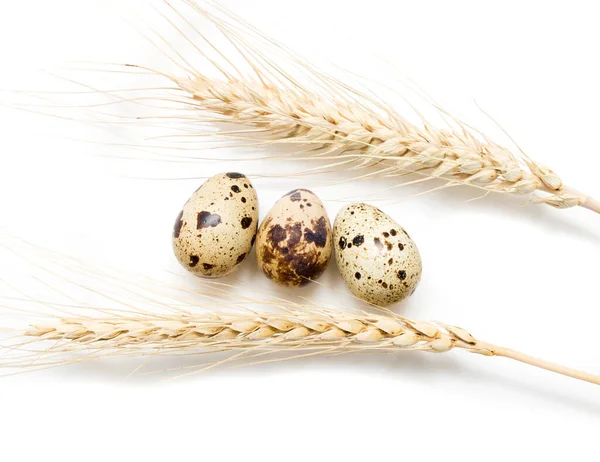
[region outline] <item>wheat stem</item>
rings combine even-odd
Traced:
[[[588,196],[582,205],[582,207],[592,211],[596,213],[600,214],[600,201],[594,199]]]
[[[489,348],[493,355],[508,358],[528,364],[542,369],[598,385],[600,385],[600,376],[557,364],[528,355],[512,349],[501,347],[495,345],[487,344],[486,347]],[[485,344],[479,344],[483,346]]]

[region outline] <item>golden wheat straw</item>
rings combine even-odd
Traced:
[[[2,291],[0,299],[0,330],[10,333],[0,338],[0,371],[13,374],[106,358],[145,358],[134,373],[155,358],[181,356],[194,359],[205,354],[211,356],[207,363],[188,366],[192,374],[218,367],[233,367],[295,358],[356,353],[447,352],[453,349],[462,349],[485,356],[503,356],[551,371],[600,385],[600,376],[560,366],[476,339],[464,329],[440,322],[427,322],[409,319],[384,308],[369,306],[369,310],[309,299],[305,295],[285,293],[272,289],[254,290],[251,281],[238,281],[244,288],[242,293],[225,281],[194,278],[193,286],[171,284],[151,277],[128,273],[118,268],[99,268],[87,261],[36,246],[18,238],[12,238],[4,244],[0,239],[0,257],[25,270],[25,279],[20,273],[3,275],[0,284]],[[17,316],[9,325],[4,322],[4,315]],[[332,299],[336,289],[330,287],[327,299]],[[225,353],[226,359],[212,359]],[[23,328],[23,318],[29,327]]]
[[[457,348],[486,356],[503,356],[554,372],[600,385],[600,377],[580,371],[553,364],[515,351],[479,341],[463,329],[438,322],[415,321],[396,315],[357,315],[331,311],[312,313],[298,310],[298,312],[245,314],[233,313],[173,315],[169,317],[155,317],[149,316],[101,318],[66,318],[54,323],[33,325],[23,335],[36,340],[57,342],[50,349],[37,353],[38,359],[32,362],[28,355],[20,367],[43,367],[54,363],[44,360],[44,355],[52,356],[73,353],[91,353],[72,362],[96,358],[94,352],[105,352],[109,355],[163,355],[191,350],[195,355],[202,351],[241,350],[236,359],[247,353],[262,355],[280,350],[293,351],[313,351],[317,354],[368,351],[424,351],[442,353]],[[55,364],[62,364],[70,362],[62,360]]]
[[[464,185],[481,189],[484,194],[497,193],[515,194],[558,208],[581,206],[600,213],[600,203],[566,185],[557,174],[519,150],[515,152],[494,142],[476,130],[439,109],[449,122],[446,128],[435,127],[423,118],[420,125],[412,123],[389,106],[319,71],[225,10],[211,3],[185,0],[176,7],[165,1],[174,18],[162,15],[193,47],[193,51],[217,72],[217,78],[196,70],[190,63],[192,56],[186,58],[161,36],[157,40],[171,60],[181,68],[182,76],[160,73],[174,82],[187,96],[167,97],[163,100],[180,103],[189,116],[192,109],[198,122],[224,122],[248,127],[247,131],[234,132],[224,131],[224,136],[235,137],[259,146],[277,143],[288,145],[308,145],[314,149],[302,151],[302,157],[333,161],[327,168],[342,170],[377,166],[375,174],[368,177],[399,175],[410,172],[445,181],[447,186]],[[235,56],[229,56],[205,36],[200,26],[193,24],[193,13],[212,24],[222,35],[224,42],[242,58],[246,70],[233,63]],[[195,33],[183,33],[182,26],[194,26]]]

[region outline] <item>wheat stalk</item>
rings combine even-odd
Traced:
[[[213,77],[198,71],[178,52],[167,52],[171,60],[177,63],[186,75],[160,74],[172,80],[186,96],[176,98],[186,110],[186,118],[193,110],[198,121],[223,122],[249,127],[247,131],[223,131],[224,136],[241,138],[260,145],[277,143],[309,146],[315,149],[302,151],[303,157],[332,160],[328,167],[339,169],[377,167],[377,171],[368,177],[403,175],[407,173],[417,173],[426,177],[444,180],[446,186],[465,185],[483,190],[483,194],[496,193],[514,194],[558,208],[581,206],[600,213],[600,203],[572,188],[566,186],[557,174],[520,151],[514,152],[494,142],[479,132],[439,109],[448,121],[448,128],[439,128],[423,119],[420,125],[412,123],[385,104],[317,70],[220,7],[203,2],[204,7],[192,0],[182,1],[191,10],[184,12],[165,1],[183,25],[192,25],[190,12],[194,11],[214,25],[245,61],[248,71],[241,70],[196,27],[194,36],[184,34],[172,19],[165,17],[186,39],[219,76]],[[269,49],[278,58],[267,55]]]
[[[400,118],[396,113],[383,118],[362,107],[333,102],[314,96],[308,96],[300,91],[283,90],[262,83],[253,85],[250,90],[248,83],[237,80],[219,81],[198,74],[193,80],[174,78],[178,85],[190,94],[199,111],[221,116],[224,121],[263,129],[269,140],[284,140],[317,145],[324,151],[356,162],[388,160],[386,173],[401,172],[421,172],[436,178],[447,179],[450,183],[474,186],[492,192],[526,195],[542,191],[551,194],[538,200],[559,209],[580,206],[596,209],[598,205],[593,200],[565,187],[558,175],[551,170],[525,157],[519,158],[509,150],[489,141],[483,143],[465,129],[462,133],[436,128],[429,125],[419,128]]]
[[[114,101],[89,105],[102,110],[92,114],[92,120],[123,123],[129,116],[103,112],[112,104],[133,103],[141,107],[161,110],[152,116],[133,116],[135,125],[149,119],[154,124],[180,122],[193,125],[173,136],[204,140],[204,135],[213,133],[202,128],[203,123],[225,123],[245,127],[241,129],[221,129],[218,133],[227,138],[241,141],[247,146],[298,146],[298,151],[269,157],[273,159],[327,161],[326,165],[306,170],[310,174],[325,172],[365,171],[356,178],[396,178],[415,173],[422,179],[397,183],[401,185],[436,179],[444,182],[433,191],[460,185],[478,189],[482,196],[495,193],[516,195],[560,209],[581,206],[600,214],[600,202],[565,184],[557,173],[533,159],[517,146],[513,150],[497,143],[478,130],[453,116],[433,101],[429,104],[445,122],[444,126],[436,126],[411,105],[420,122],[415,124],[386,103],[323,72],[250,26],[230,12],[208,0],[200,2],[193,0],[163,1],[170,14],[160,14],[193,50],[188,55],[159,34],[147,38],[177,66],[178,72],[165,72],[132,63],[126,65],[128,71],[137,70],[167,79],[176,87],[135,88],[147,92],[128,98],[125,90],[102,91],[72,80],[66,79],[100,95],[113,97]],[[203,32],[202,19],[222,34],[223,46],[219,46]],[[202,72],[192,61],[199,61],[207,70]],[[25,104],[20,109],[36,112]],[[151,139],[169,139],[168,135]],[[169,106],[156,106],[157,101]]]
[[[0,337],[0,369],[18,373],[104,358],[152,358],[162,356],[196,356],[223,352],[229,355],[226,359],[193,366],[193,373],[224,365],[243,365],[320,355],[357,353],[444,352],[459,348],[480,355],[506,357],[554,372],[600,385],[600,376],[561,366],[477,339],[462,328],[440,322],[428,322],[410,319],[383,308],[368,306],[369,310],[309,299],[304,295],[270,290],[254,291],[250,282],[241,294],[227,282],[193,278],[193,285],[175,285],[153,278],[115,268],[99,268],[87,261],[36,246],[18,238],[12,238],[9,245],[0,241],[0,256],[18,268],[25,264],[26,274],[5,274],[0,281],[3,290],[0,299],[0,334],[4,329],[12,335]],[[336,290],[330,287],[330,299]],[[23,317],[29,326],[23,329]],[[9,327],[14,314],[16,323]]]
[[[28,355],[19,365],[25,367],[43,367],[54,364],[63,364],[70,361],[44,362],[44,355],[63,355],[69,353],[86,353],[82,360],[95,359],[94,352],[110,352],[114,355],[164,355],[189,351],[196,353],[203,351],[241,350],[236,359],[249,352],[258,356],[277,351],[314,351],[318,354],[366,351],[381,351],[392,352],[409,351],[448,352],[455,347],[486,356],[503,356],[554,372],[600,385],[600,376],[557,365],[508,349],[477,340],[463,329],[438,322],[415,321],[390,313],[386,315],[358,315],[326,310],[318,312],[296,311],[281,313],[262,313],[246,314],[221,312],[217,314],[183,314],[167,317],[148,316],[92,318],[64,318],[57,322],[30,326],[22,335],[41,341],[55,341],[54,346],[37,354],[38,359],[33,363]]]

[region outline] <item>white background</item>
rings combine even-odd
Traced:
[[[499,358],[486,358],[457,351],[444,355],[355,356],[307,360],[222,371],[166,382],[159,378],[125,380],[129,368],[105,362],[1,378],[0,387],[0,460],[162,460],[169,458],[271,460],[416,460],[422,458],[452,460],[570,460],[595,456],[600,425],[600,388]],[[230,0],[224,3],[266,33],[312,59],[335,64],[372,79],[390,82],[412,79],[449,108],[509,143],[473,103],[473,98],[504,127],[532,157],[552,167],[568,184],[599,196],[600,149],[596,141],[600,118],[597,9],[595,2],[473,1],[313,1],[291,2]],[[586,210],[557,210],[541,205],[523,206],[522,199],[495,197],[467,203],[468,191],[414,196],[420,189],[396,189],[394,201],[381,206],[408,230],[423,253],[424,277],[417,293],[395,310],[412,318],[437,319],[469,329],[476,337],[600,374],[598,279],[597,259],[600,254],[600,220]],[[201,179],[173,181],[162,178],[199,177],[234,168],[231,163],[170,163],[118,160],[125,150],[76,141],[94,138],[128,141],[127,127],[115,129],[43,117],[0,106],[0,227],[42,245],[137,272],[181,272],[170,251],[170,232],[175,215]],[[57,83],[40,69],[57,69],[67,61],[153,62],[153,49],[120,17],[113,1],[7,1],[0,3],[0,89],[44,90]],[[277,198],[295,187],[307,186],[304,180],[257,181],[263,216]],[[307,295],[351,302],[332,264],[322,281],[331,287],[308,288]],[[323,198],[332,220],[349,190],[309,184]],[[249,260],[228,282],[271,289]],[[354,196],[372,197],[374,184],[352,185]],[[13,273],[9,260],[0,260],[2,279]],[[144,2],[131,2],[130,11],[144,13]],[[21,96],[2,92],[3,106]],[[272,164],[260,163],[247,168],[270,169]],[[216,155],[244,154],[233,149]]]

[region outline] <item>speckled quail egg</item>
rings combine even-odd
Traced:
[[[190,197],[176,220],[173,233],[173,246],[176,257],[186,269],[198,275],[208,277],[222,277],[234,271],[250,252],[255,240],[258,223],[258,202],[256,193],[250,181],[241,173],[230,172],[216,175],[210,178]]]
[[[380,306],[385,306],[399,301],[411,295],[421,279],[422,265],[420,254],[415,244],[405,230],[379,209],[367,204],[358,203],[347,206],[339,212],[335,220],[333,229],[334,251],[339,270],[345,282],[354,295],[370,303]]]
[[[256,243],[256,253],[258,266],[267,277],[281,284],[288,286],[302,286],[319,277],[325,270],[331,258],[332,244],[332,232],[330,222],[322,203],[314,193],[305,189],[296,189],[283,196],[273,207],[264,219],[259,228]]]

